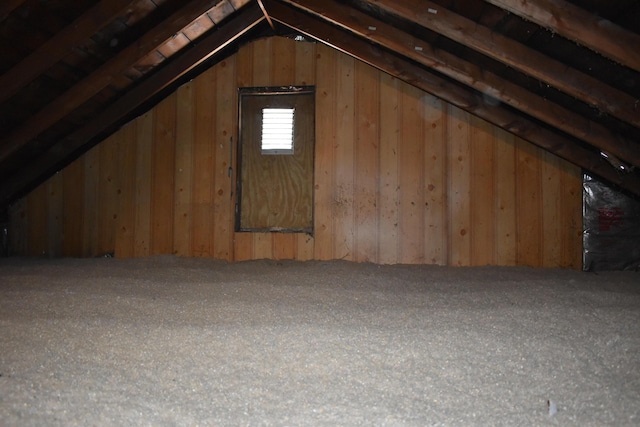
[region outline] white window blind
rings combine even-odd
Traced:
[[[294,115],[295,109],[291,108],[264,108],[262,111],[262,133],[261,148],[263,154],[293,154],[294,150],[293,139]]]

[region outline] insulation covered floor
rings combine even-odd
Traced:
[[[382,266],[335,261],[328,262],[260,261],[234,263],[162,256],[139,259],[0,259],[0,424],[9,426],[76,425],[347,425],[413,426],[436,425],[640,425],[640,273],[630,272],[592,274],[577,271],[503,267],[457,268],[430,266]]]

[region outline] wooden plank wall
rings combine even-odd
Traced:
[[[260,259],[337,259],[381,263],[422,263],[448,265],[518,265],[581,268],[581,174],[578,168],[436,98],[325,46],[277,38],[268,38],[254,42],[184,86],[147,113],[130,123],[13,206],[10,225],[12,253],[21,255],[96,256],[113,252],[120,258],[164,253],[235,260]],[[316,85],[316,126],[314,235],[273,233],[235,233],[234,227],[238,86]]]

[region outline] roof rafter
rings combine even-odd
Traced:
[[[294,7],[272,0],[263,0],[273,19],[304,34],[430,93],[460,108],[473,114],[579,166],[589,170],[595,174],[635,194],[640,196],[640,175],[637,171],[621,175],[601,158],[599,153],[582,147],[569,138],[548,129],[504,107],[483,102],[476,92],[463,85],[450,82],[407,60],[395,56],[344,29],[332,25],[325,14],[326,10],[313,16],[309,15]],[[382,33],[392,29],[385,24],[377,21],[370,26],[378,25]],[[365,20],[366,25],[371,21]]]
[[[640,110],[637,106],[638,100],[588,75],[583,73],[507,37],[432,2],[420,0],[404,0],[400,2],[388,0],[368,0],[367,2],[395,15],[437,32],[453,40],[538,79],[619,119],[640,127]]]
[[[562,0],[485,0],[491,3],[544,27],[589,48],[634,70],[640,71],[640,43],[640,36],[624,29],[607,20],[592,14],[579,7]],[[635,50],[629,47],[636,46]]]
[[[47,41],[18,64],[0,76],[0,102],[7,100],[34,79],[69,53],[70,49],[78,45],[119,16],[131,5],[129,0],[103,0]]]
[[[0,4],[0,21],[4,20],[8,14],[9,14],[23,4],[26,0],[3,0]]]
[[[415,37],[365,14],[346,7],[334,1],[326,0],[285,0],[282,1],[330,22],[388,49],[420,63],[504,103],[592,145],[602,151],[609,153],[634,166],[640,167],[640,151],[634,143],[624,139],[603,126],[541,97],[509,81],[482,69],[478,66],[450,53],[435,49],[426,41]]]
[[[141,58],[178,32],[194,20],[216,5],[221,0],[192,0],[156,26],[142,37],[56,99],[40,111],[32,116],[7,137],[0,141],[0,162],[4,160],[58,121],[63,118],[99,92],[112,82],[116,75],[134,64]]]
[[[31,188],[43,178],[59,169],[61,165],[70,161],[70,157],[77,154],[90,143],[94,138],[117,125],[131,113],[157,94],[240,38],[245,36],[265,19],[257,5],[250,5],[240,11],[238,15],[223,24],[216,30],[200,39],[198,43],[190,48],[165,67],[162,68],[128,92],[91,121],[70,135],[16,173],[11,180],[0,181],[0,205],[19,197],[21,192]]]

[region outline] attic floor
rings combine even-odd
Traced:
[[[343,262],[288,262],[258,261],[233,263],[163,256],[131,260],[105,259],[0,259],[0,418],[2,425],[410,425],[639,425],[640,413],[640,274],[631,272],[599,273],[521,268],[450,268],[431,266],[381,266]]]

